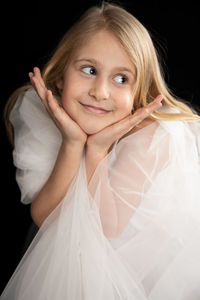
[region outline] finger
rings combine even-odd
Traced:
[[[129,117],[129,119],[131,126],[133,126],[137,125],[141,122],[156,110],[162,106],[161,100],[162,102],[163,98],[163,95],[158,95],[151,103],[144,107],[137,110],[133,115]]]
[[[65,124],[63,123],[66,123],[67,117],[69,118],[67,114],[58,102],[53,96],[51,91],[49,90],[46,91],[47,97],[47,102],[50,113],[55,122],[61,126]]]
[[[41,75],[40,69],[38,67],[34,67],[33,69],[35,77],[37,78],[41,85],[42,86],[45,88],[47,87],[45,85],[43,79]]]
[[[38,82],[41,86],[41,87],[46,88],[45,84],[41,75],[40,69],[38,67],[34,67],[33,70],[33,72],[29,72],[29,75],[30,79],[35,78],[37,78]]]
[[[37,93],[41,99],[44,105],[47,106],[46,95],[46,87],[42,78],[40,72],[39,68],[36,68],[35,66],[34,70],[35,70],[33,74],[33,72],[29,72],[29,75],[31,83],[35,89]]]
[[[34,67],[33,72],[29,72],[29,75],[31,82],[35,88],[42,88],[46,90],[46,87],[42,78],[40,71],[40,69],[36,67]]]
[[[33,70],[33,74],[34,78],[37,78],[38,85],[39,83],[41,87],[42,88],[46,90],[46,87],[43,79],[41,75],[40,69],[38,67],[34,67]]]
[[[43,87],[37,77],[33,74],[34,75],[30,74],[29,77],[30,75],[30,80],[37,93],[41,99],[42,101],[45,105],[46,107],[46,88]]]
[[[155,110],[162,106],[162,101],[164,97],[163,95],[158,95],[153,101],[146,106],[147,109],[149,107],[153,109],[151,110]]]
[[[162,106],[161,100],[162,102],[163,97],[162,95],[158,95],[151,103],[144,107],[137,110],[134,114],[130,116],[130,115],[122,120],[114,124],[110,127],[112,134],[113,139],[115,140],[120,138],[125,134],[127,133],[136,126],[140,123],[146,118],[153,112],[157,109]]]
[[[30,81],[33,87],[35,88],[35,85],[32,79],[34,75],[32,72],[30,72],[28,73],[30,80]]]

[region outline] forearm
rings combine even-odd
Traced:
[[[103,158],[108,154],[105,152],[99,152],[94,149],[95,148],[89,147],[87,145],[86,149],[85,158],[85,162],[87,178],[88,183],[89,183],[97,167],[101,160],[105,159]]]
[[[108,152],[104,152],[95,151],[95,149],[89,146],[86,150],[86,155],[85,159],[86,167],[86,171],[88,182],[89,183],[99,163],[104,159],[103,166],[101,170],[100,178],[101,182],[101,191],[99,207],[99,212],[104,233],[108,237],[113,237],[117,236],[118,228],[118,218],[116,202],[110,186],[110,180],[108,174],[107,159],[105,158]],[[89,188],[92,195],[95,193],[94,188],[94,182],[91,187],[89,184]]]
[[[43,222],[51,212],[52,212],[65,196],[70,185],[79,168],[81,160],[84,144],[76,145],[71,145],[63,142],[60,148],[57,159],[51,174],[47,181],[37,196],[33,201],[31,205],[31,215],[36,225],[40,227]]]

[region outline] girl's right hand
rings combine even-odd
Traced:
[[[37,93],[53,121],[60,131],[62,136],[63,140],[73,145],[76,144],[82,144],[84,145],[87,139],[87,135],[85,133],[76,122],[72,120],[66,112],[58,102],[53,95],[51,91],[47,89],[41,76],[40,69],[36,67],[35,66],[34,71],[29,73],[30,80]]]

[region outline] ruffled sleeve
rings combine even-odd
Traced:
[[[16,167],[16,180],[19,186],[21,193],[21,202],[29,205],[40,190],[48,178],[55,163],[60,146],[61,140],[61,135],[45,108],[36,92],[33,88],[31,88],[20,95],[10,115],[10,120],[14,128],[14,141],[13,160]]]
[[[200,299],[200,194],[199,187],[200,177],[199,150],[197,146],[199,138],[199,123],[176,121],[156,121],[117,142],[109,154],[100,162],[88,184],[86,175],[84,155],[77,174],[64,198],[43,223],[33,241],[6,287],[1,299],[32,300],[38,299],[59,300],[107,299],[112,300],[124,299],[139,300],[173,300]],[[23,202],[30,201],[46,179],[54,163],[60,139],[56,129],[33,91],[29,91],[18,101],[12,116],[16,134],[14,158],[18,171],[18,181],[21,185]]]

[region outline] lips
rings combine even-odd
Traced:
[[[102,108],[89,105],[88,105],[81,103],[80,103],[86,111],[97,114],[106,114],[110,112],[112,110],[106,110]]]

